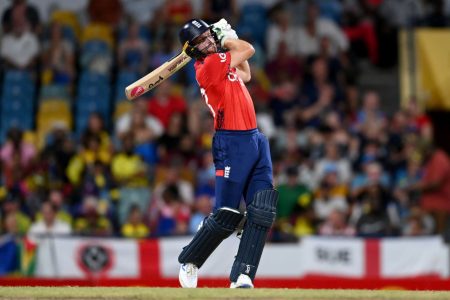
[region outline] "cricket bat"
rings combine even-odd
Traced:
[[[132,100],[138,97],[157,86],[172,75],[179,70],[188,63],[192,59],[183,51],[178,54],[162,65],[145,76],[139,79],[125,88],[125,93],[128,100]]]

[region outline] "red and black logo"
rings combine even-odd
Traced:
[[[105,245],[98,243],[89,243],[85,244],[78,248],[77,253],[77,262],[82,271],[88,276],[102,276],[106,274],[113,266],[115,261],[112,249]]]

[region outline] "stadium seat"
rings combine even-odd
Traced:
[[[134,72],[121,71],[118,76],[115,87],[115,94],[114,98],[116,103],[121,101],[126,100],[125,89],[127,86],[137,80],[140,77]]]
[[[89,41],[96,40],[104,41],[111,49],[113,46],[114,42],[112,30],[109,26],[102,24],[96,23],[95,23],[87,25],[83,30],[82,35],[82,42],[83,44]]]
[[[5,73],[5,78],[4,82],[6,85],[10,85],[12,83],[17,83],[24,84],[31,83],[32,81],[32,77],[30,72],[24,71],[14,70],[10,70]]]
[[[243,34],[248,36],[256,42],[261,46],[264,47],[265,43],[265,37],[268,24],[267,21],[267,10],[263,5],[255,3],[251,3],[243,5],[241,16],[237,26],[237,31]]]
[[[73,33],[75,38],[78,40],[80,36],[81,31],[80,26],[77,15],[73,12],[71,11],[57,10],[52,13],[51,18],[51,22],[56,22],[65,25],[64,27],[66,28],[70,28]]]
[[[140,26],[139,31],[139,37],[148,43],[150,43],[151,39],[151,35],[147,27],[145,26]],[[120,42],[124,40],[127,36],[127,32],[128,30],[126,26],[121,26],[118,30],[117,36],[118,42]]]
[[[39,98],[40,102],[50,100],[58,99],[61,101],[70,102],[70,95],[68,90],[67,87],[66,87],[59,85],[44,85],[46,86],[41,86]]]
[[[109,80],[107,75],[99,73],[93,72],[83,71],[80,77],[80,85],[83,84],[102,84],[109,85]]]
[[[70,114],[70,107],[68,103],[66,101],[58,99],[47,99],[49,100],[40,103],[38,111],[38,114],[52,114],[65,113]]]

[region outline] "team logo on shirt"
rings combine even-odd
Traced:
[[[229,178],[230,174],[231,167],[229,166],[225,166],[224,171],[224,178]]]

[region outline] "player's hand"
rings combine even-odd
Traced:
[[[224,47],[224,44],[225,40],[230,39],[228,38],[238,39],[238,37],[235,30],[232,29],[230,24],[224,19],[222,18],[221,20],[213,24],[212,27],[213,32],[216,34],[217,38],[220,43],[221,47]]]

